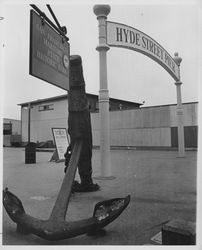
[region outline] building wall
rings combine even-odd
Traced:
[[[53,140],[52,129],[53,128],[58,128],[56,127],[64,128],[62,127],[67,128],[68,106],[68,101],[64,99],[65,100],[60,100],[56,102],[52,102],[34,105],[32,105],[30,118],[31,122],[30,135],[30,140],[34,142],[40,141],[40,142],[49,140]],[[26,142],[28,139],[28,110],[26,109],[22,109],[22,141]],[[53,110],[51,110],[39,111],[39,106],[46,105],[52,105],[53,103]]]
[[[110,112],[110,140],[111,146],[140,146],[171,147],[172,129],[177,127],[176,110],[176,105],[166,105],[168,106],[151,107],[147,107],[138,109],[117,111]],[[184,126],[190,127],[197,126],[197,121],[198,103],[190,103],[188,104],[184,104]],[[99,119],[98,114],[91,114],[93,135],[93,145],[99,145]]]
[[[176,142],[172,140],[176,138],[177,121],[176,116],[176,105],[166,105],[164,106],[148,107],[136,109],[113,111],[110,112],[110,140],[111,146],[137,146],[150,147],[148,146],[157,147],[172,147],[176,146]],[[54,103],[54,109],[49,111],[38,111],[40,105],[35,105],[31,110],[31,138],[34,142],[39,141],[53,140],[52,131],[53,127],[67,127],[68,108],[68,104],[66,100],[61,100]],[[186,128],[186,133],[190,133],[192,131],[187,128],[193,128],[197,127],[197,123],[198,103],[189,103],[183,105],[184,109],[184,125]],[[98,147],[100,143],[99,122],[99,113],[91,113],[91,118],[93,137],[93,145]],[[22,133],[23,141],[27,141],[27,119],[28,115],[27,110],[22,110]],[[192,137],[187,134],[187,138]]]
[[[12,119],[4,118],[3,121],[3,123],[11,123],[12,125],[12,132],[13,136],[15,134],[19,134],[17,135],[21,134],[21,122],[20,120]]]
[[[19,120],[4,118],[3,120],[3,124],[11,124],[12,130],[11,129],[11,134],[4,134],[3,137],[3,145],[6,146],[11,146],[11,140],[12,136],[20,136],[21,134],[21,121]]]

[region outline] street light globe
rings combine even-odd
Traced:
[[[180,58],[178,52],[175,52],[174,55],[174,60],[179,67],[180,65],[180,64],[182,60],[181,56]]]
[[[94,13],[97,17],[101,16],[105,16],[105,17],[110,13],[111,9],[110,5],[103,5],[99,4],[101,5],[95,5],[93,8]]]

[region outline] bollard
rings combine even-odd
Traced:
[[[30,142],[26,145],[25,150],[25,164],[29,164],[36,163],[36,143],[32,142]]]

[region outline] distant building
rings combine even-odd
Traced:
[[[3,145],[6,146],[11,146],[20,145],[21,139],[21,122],[20,120],[4,118],[3,121]]]
[[[31,107],[31,140],[35,142],[39,141],[39,142],[43,141],[52,140],[52,128],[57,127],[62,127],[67,128],[68,106],[68,99],[67,95],[61,95],[55,97],[47,98],[19,104],[17,104],[21,106],[21,129],[22,141],[26,142],[28,138],[28,106],[30,103]],[[126,110],[139,108],[143,104],[139,103],[133,102],[111,98],[109,100],[109,107],[110,111],[122,110]],[[87,94],[89,109],[91,113],[97,113],[99,109],[98,96],[93,94]]]
[[[125,147],[146,148],[167,149],[169,148],[178,149],[178,137],[176,109],[176,104],[163,105],[148,107],[140,107],[141,103],[134,103],[110,98],[110,145],[113,147]],[[63,95],[50,98],[19,104],[21,107],[21,133],[23,142],[27,142],[28,138],[28,105],[30,102],[31,108],[31,137],[31,141],[36,142],[44,142],[52,140],[53,142],[52,128],[68,128],[68,104],[67,95]],[[184,115],[184,128],[185,148],[197,148],[198,134],[198,102],[183,103]],[[98,96],[89,94],[87,94],[91,116],[93,140],[93,146],[99,146],[100,142],[100,128],[98,108]]]

